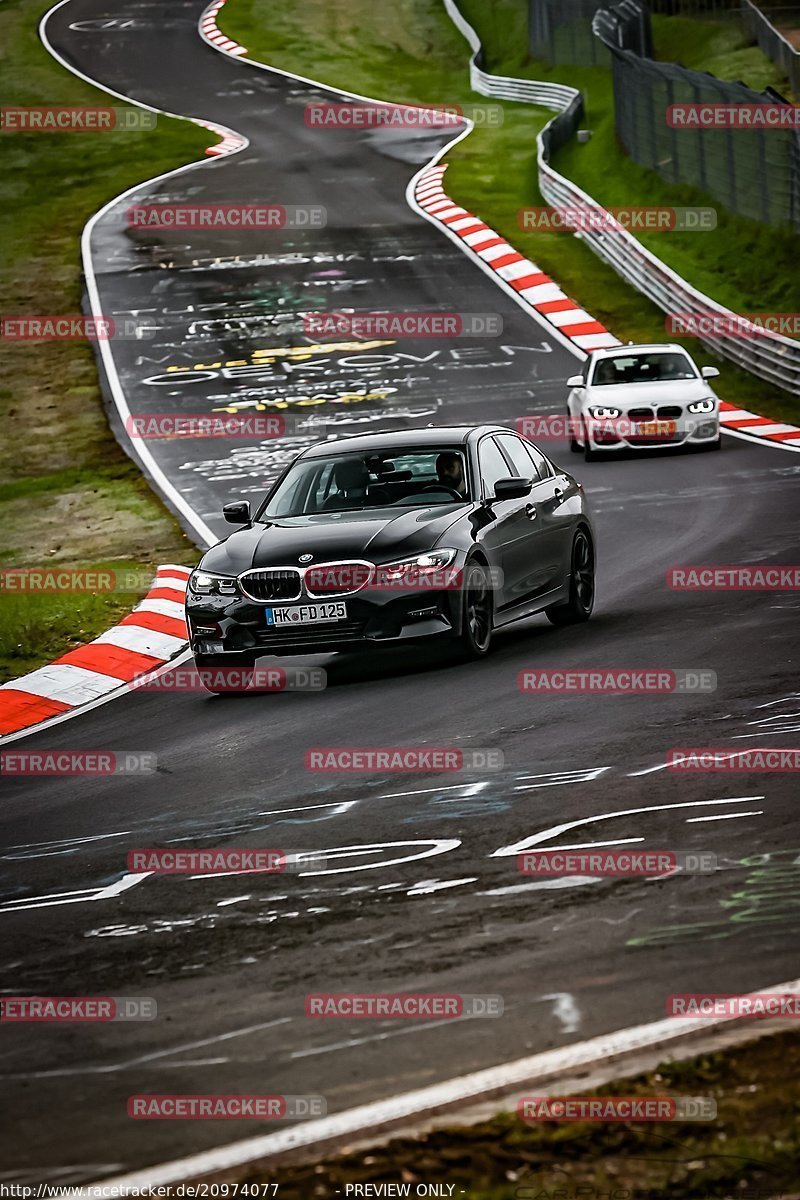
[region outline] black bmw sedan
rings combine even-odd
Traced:
[[[489,652],[493,631],[542,610],[556,626],[588,620],[594,601],[595,552],[593,526],[582,487],[529,442],[508,429],[495,426],[451,426],[360,435],[313,445],[291,463],[254,514],[246,501],[225,505],[224,518],[242,527],[207,552],[189,580],[186,608],[193,655],[205,681],[210,675],[204,668],[237,668],[228,687],[225,672],[215,670],[210,691],[242,691],[258,657],[355,650],[439,639],[450,640],[464,657],[477,658]]]

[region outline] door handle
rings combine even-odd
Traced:
[[[536,504],[530,503],[526,505],[525,510],[526,514],[531,521],[537,518],[537,513]]]
[[[560,501],[564,493],[562,488],[556,486],[554,488],[553,495],[556,500]]]

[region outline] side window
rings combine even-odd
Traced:
[[[526,447],[518,437],[511,435],[498,435],[496,439],[498,443],[514,465],[515,471],[519,476],[536,480],[538,473],[537,469],[532,469],[532,461]]]
[[[523,442],[522,444],[527,454],[530,458],[532,462],[539,479],[543,480],[551,477],[553,472],[549,462],[541,452],[531,444],[527,442]]]
[[[315,481],[314,486],[312,511],[321,511],[325,500],[328,498],[331,486],[331,479],[333,471],[333,462],[330,461],[324,464]]]
[[[493,438],[487,437],[480,442],[479,451],[479,468],[485,491],[487,495],[493,495],[495,486],[498,479],[507,478],[512,474],[511,468],[507,464]]]

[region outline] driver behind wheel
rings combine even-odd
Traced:
[[[450,451],[439,453],[436,460],[436,472],[440,483],[457,492],[462,497],[466,495],[466,483],[461,458],[457,453]]]

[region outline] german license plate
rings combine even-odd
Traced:
[[[304,605],[280,606],[270,606],[265,609],[267,626],[282,627],[296,625],[306,625],[345,620],[347,616],[346,602],[327,602]]]
[[[677,428],[676,422],[672,420],[661,420],[659,421],[651,421],[636,424],[636,432],[639,436],[643,436],[655,438],[662,438],[671,437],[675,435]]]

